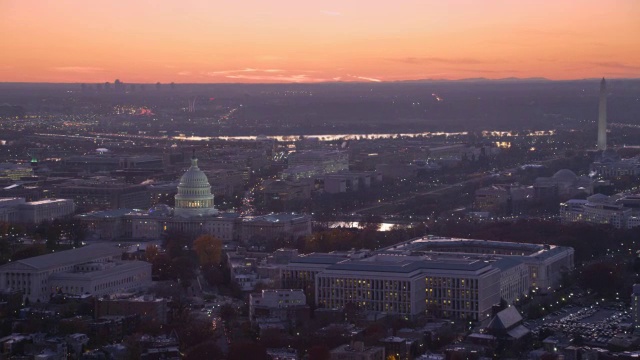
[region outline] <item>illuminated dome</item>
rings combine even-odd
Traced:
[[[211,191],[211,186],[206,175],[197,167],[197,159],[194,155],[191,160],[191,166],[183,175],[180,180],[175,198],[175,208],[174,215],[182,217],[191,217],[198,216],[215,215],[217,211],[214,206],[214,200]]]

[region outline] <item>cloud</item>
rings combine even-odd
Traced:
[[[343,16],[343,14],[341,12],[325,10],[322,10],[321,13],[328,16],[338,17],[339,16]]]
[[[625,64],[626,63],[612,62],[608,61],[610,62],[593,62],[592,65],[601,67],[617,69],[622,70],[640,70],[640,66]]]
[[[247,74],[235,74],[233,75],[226,75],[225,77],[230,79],[245,80],[263,81],[270,82],[292,82],[296,83],[321,82],[326,81],[326,79],[320,78],[312,78],[307,75],[303,74],[277,75],[269,75]]]
[[[191,75],[191,72],[189,71],[181,71],[177,73],[177,75],[182,76],[187,76]]]
[[[53,69],[56,71],[66,72],[79,73],[92,73],[104,71],[105,69],[97,67],[79,66],[66,66],[64,67],[54,67]]]
[[[227,70],[215,71],[207,72],[206,75],[213,76],[233,74],[252,73],[280,73],[284,72],[284,70],[278,69],[261,69],[249,68],[245,68],[243,69],[231,70]]]
[[[483,64],[487,62],[482,60],[471,58],[452,58],[430,57],[406,57],[404,58],[399,58],[387,59],[390,61],[400,62],[408,64],[430,64],[434,63],[445,64]]]
[[[369,77],[357,76],[353,75],[349,75],[350,77],[362,80],[364,80],[372,82],[382,82],[382,80],[375,78]]]

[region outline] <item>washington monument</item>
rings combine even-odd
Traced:
[[[606,150],[607,146],[607,136],[606,132],[607,126],[607,106],[606,82],[604,78],[602,78],[600,85],[599,105],[598,128],[597,146],[598,150]]]

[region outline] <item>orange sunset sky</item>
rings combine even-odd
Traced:
[[[22,0],[0,0],[0,82],[78,82],[87,83],[111,81],[117,78],[129,83],[177,82],[181,83],[255,82],[388,81],[412,79],[440,79],[524,77],[543,77],[558,79],[640,77],[640,0],[565,1],[561,0],[394,0],[339,0]]]

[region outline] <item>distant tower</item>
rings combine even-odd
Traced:
[[[606,132],[607,126],[607,106],[606,82],[603,77],[600,84],[599,106],[598,127],[598,131],[597,146],[599,150],[606,150],[607,146],[607,136]]]

